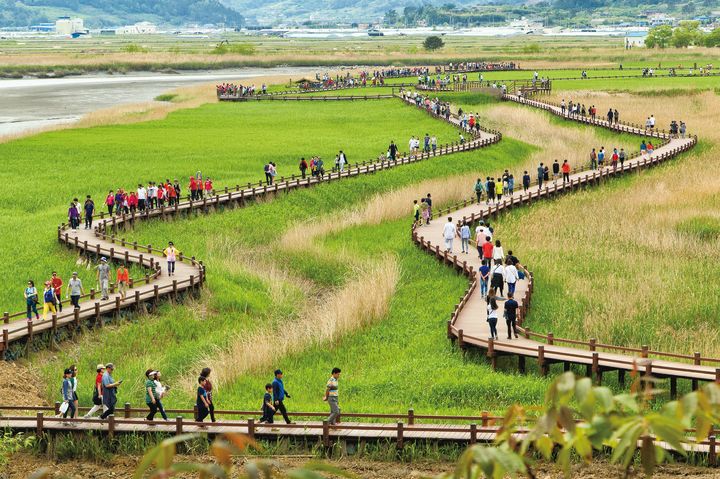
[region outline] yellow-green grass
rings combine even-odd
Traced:
[[[48,133],[0,145],[0,154],[5,160],[1,180],[8,186],[0,194],[0,270],[10,281],[0,293],[2,308],[10,312],[24,310],[23,288],[28,277],[39,283],[55,269],[66,279],[75,267],[75,257],[56,244],[56,226],[66,220],[67,205],[74,196],[83,200],[88,193],[94,198],[98,212],[104,208],[104,197],[110,189],[136,187],[138,183],[178,178],[187,191],[187,177],[199,170],[213,179],[217,188],[264,180],[263,165],[271,160],[277,164],[280,177],[300,172],[296,167],[301,156],[321,155],[330,169],[337,151],[344,150],[352,163],[378,157],[393,138],[402,147],[411,135],[436,134],[440,143],[456,140],[457,133],[453,128],[395,100],[379,100],[374,102],[311,104],[295,102],[214,104],[173,113],[165,120],[123,125],[67,130]],[[87,287],[96,285],[91,272],[79,268]]]

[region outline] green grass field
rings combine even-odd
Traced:
[[[393,99],[352,103],[305,104],[296,102],[217,104],[171,114],[167,120],[127,125],[78,129],[48,133],[0,145],[0,153],[6,160],[0,179],[13,187],[0,192],[0,245],[0,271],[15,280],[0,293],[0,300],[7,311],[19,311],[25,308],[22,292],[28,277],[39,281],[56,268],[65,280],[76,266],[74,255],[62,253],[63,249],[54,243],[56,226],[62,222],[70,199],[91,194],[99,211],[104,205],[104,198],[108,190],[121,187],[132,188],[140,182],[179,178],[187,190],[187,177],[199,170],[214,180],[216,188],[264,180],[263,165],[271,160],[277,164],[279,177],[299,173],[297,166],[300,156],[321,155],[329,169],[338,150],[343,149],[352,163],[378,157],[393,138],[403,148],[411,135],[437,134],[439,144],[454,141],[457,135],[455,129]],[[94,287],[93,273],[80,269],[86,284]]]

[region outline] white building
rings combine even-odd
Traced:
[[[647,36],[647,31],[631,31],[626,33],[625,38],[625,48],[631,48],[644,47]]]
[[[84,23],[83,19],[79,18],[59,17],[55,23],[55,29],[56,33],[63,35],[69,35],[80,32],[85,32]]]
[[[158,32],[158,29],[156,25],[150,22],[140,22],[135,24],[117,28],[115,33],[120,35],[125,34],[132,35],[147,34],[154,34]]]

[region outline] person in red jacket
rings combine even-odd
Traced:
[[[130,212],[131,213],[135,213],[137,209],[138,203],[138,198],[136,192],[132,191],[134,192],[131,192],[128,198],[128,205]]]
[[[164,207],[165,205],[165,190],[164,186],[161,182],[157,190],[157,194],[158,206],[160,207]]]
[[[206,196],[210,196],[213,189],[213,185],[212,181],[210,177],[208,177],[204,183],[205,193]]]
[[[110,190],[108,195],[106,198],[105,203],[108,209],[108,214],[112,215],[114,208],[115,198],[114,191]]]
[[[170,206],[174,206],[176,204],[177,200],[177,192],[174,187],[173,185],[168,182],[166,186],[166,190]]]
[[[483,260],[487,261],[487,264],[491,264],[493,256],[494,247],[490,236],[485,236],[485,242],[482,244]]]
[[[570,167],[570,166],[567,160],[564,160],[564,161],[561,167],[562,172],[563,176],[563,184],[568,181],[569,181]]]
[[[194,176],[191,176],[190,179],[189,188],[191,192],[191,200],[197,200],[198,198],[197,192],[198,188],[198,186],[196,180]]]

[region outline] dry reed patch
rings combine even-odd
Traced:
[[[404,217],[411,218],[413,200],[419,200],[428,192],[432,192],[434,204],[444,204],[460,201],[474,195],[473,186],[478,177],[486,177],[484,173],[476,172],[444,178],[429,180],[388,192],[377,194],[365,203],[356,207],[339,217],[329,217],[319,220],[315,219],[306,221],[291,228],[284,234],[279,243],[282,248],[290,250],[306,249],[313,244],[312,239],[327,236],[349,228],[364,225],[376,225],[385,221],[398,219]]]
[[[483,114],[485,123],[492,124],[507,136],[536,146],[540,149],[532,154],[526,165],[534,167],[541,162],[550,165],[556,158],[561,162],[566,159],[574,167],[579,167],[586,162],[589,154],[589,148],[605,146],[606,150],[612,151],[613,147],[624,148],[629,151],[633,151],[628,144],[618,140],[615,144],[608,144],[606,139],[601,139],[591,128],[562,128],[552,123],[550,118],[545,113],[528,108],[519,108],[514,105],[501,104],[490,108]]]
[[[282,328],[262,329],[239,335],[232,340],[229,348],[212,352],[205,357],[199,358],[197,362],[213,369],[218,386],[226,385],[242,375],[272,365],[277,358],[297,353],[316,344],[332,344],[343,335],[366,326],[382,318],[387,314],[400,277],[400,269],[395,258],[388,256],[375,263],[367,265],[342,287],[308,307],[297,320],[283,324]],[[184,377],[182,383],[185,390],[192,391],[195,386],[195,376]]]

